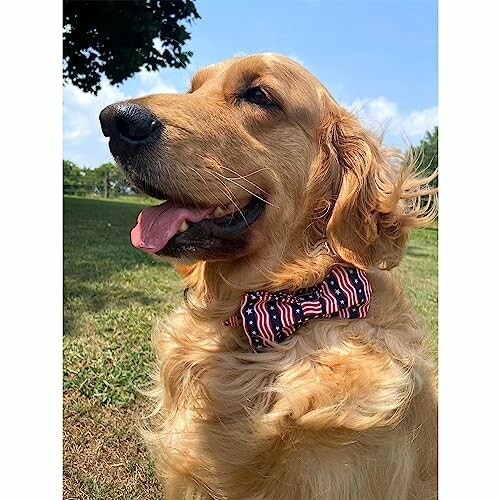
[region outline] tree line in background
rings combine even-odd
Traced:
[[[83,196],[89,195],[106,197],[124,195],[134,195],[138,194],[127,182],[121,171],[112,163],[105,163],[96,168],[80,167],[70,160],[63,160],[63,170],[64,194]],[[429,176],[438,168],[438,127],[436,126],[432,132],[428,131],[418,146],[411,146],[411,152],[416,161],[422,176]],[[434,178],[431,185],[438,186],[438,179]]]
[[[436,125],[431,133],[429,130],[418,146],[411,147],[413,157],[417,160],[417,164],[422,176],[430,176],[438,167],[438,128]],[[438,187],[438,177],[434,178],[430,184],[434,187]]]
[[[124,176],[118,168],[112,163],[105,163],[96,168],[80,167],[73,162],[68,160],[63,160],[63,188],[64,194],[83,196],[101,196],[105,197],[123,195],[135,195],[137,194],[127,182]]]

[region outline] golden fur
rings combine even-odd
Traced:
[[[134,100],[150,109],[168,127],[160,146],[144,158],[151,165],[149,181],[180,198],[214,206],[247,199],[249,191],[268,200],[264,215],[251,227],[246,253],[226,260],[176,264],[190,289],[184,305],[158,325],[153,337],[159,363],[152,395],[156,402],[151,425],[145,435],[153,451],[167,499],[322,499],[395,500],[436,498],[436,398],[432,366],[425,348],[425,337],[401,288],[389,270],[401,262],[410,229],[426,225],[435,215],[434,195],[426,180],[418,179],[410,161],[385,148],[350,112],[340,106],[315,77],[294,61],[278,55],[264,54],[229,60],[198,71],[186,95],[154,95]],[[252,353],[240,329],[222,326],[222,321],[237,312],[242,291],[294,289],[318,283],[334,263],[348,263],[367,270],[373,289],[372,303],[366,320],[325,319],[310,322],[284,343],[261,353]],[[281,109],[267,110],[237,100],[241,87],[264,86]]]

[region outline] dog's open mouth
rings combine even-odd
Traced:
[[[188,257],[205,260],[226,258],[244,249],[246,242],[246,234],[251,225],[262,215],[265,207],[265,200],[253,196],[239,206],[204,208],[185,207],[170,201],[165,202],[160,205],[149,207],[140,212],[136,225],[131,232],[131,241],[134,246],[148,253],[178,258]]]

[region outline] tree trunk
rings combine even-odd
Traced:
[[[108,170],[105,170],[104,181],[104,192],[105,198],[108,198],[109,196],[109,174]]]

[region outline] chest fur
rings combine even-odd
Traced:
[[[164,419],[163,430],[165,453],[174,468],[195,477],[197,482],[214,487],[225,483],[245,485],[246,491],[264,478],[290,468],[296,471],[298,462],[304,465],[335,462],[335,449],[355,440],[359,445],[350,448],[344,462],[359,460],[360,450],[368,445],[379,446],[383,432],[377,434],[376,429],[385,429],[401,420],[416,386],[414,372],[387,352],[360,340],[355,328],[345,332],[339,323],[322,321],[288,341],[281,349],[257,354],[224,350],[214,342],[209,346],[200,341],[192,341],[197,332],[182,330],[190,321],[177,317],[168,324],[175,329],[157,333],[156,339],[161,365],[159,382],[163,396]],[[360,433],[371,429],[370,434],[360,439]],[[368,326],[359,321],[358,330]]]

